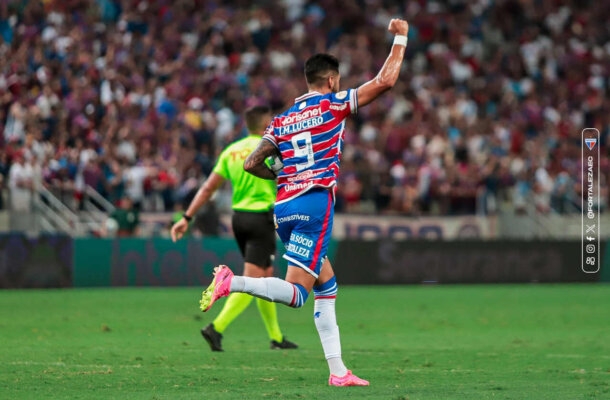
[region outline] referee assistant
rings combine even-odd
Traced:
[[[233,232],[245,262],[244,267],[244,276],[257,277],[273,277],[272,263],[276,249],[276,241],[273,217],[273,207],[276,195],[276,185],[274,181],[258,178],[244,170],[243,165],[246,158],[258,145],[265,130],[272,118],[270,108],[266,106],[254,106],[245,111],[245,119],[249,136],[233,143],[223,150],[213,171],[198,191],[181,219],[171,227],[171,237],[174,242],[182,237],[187,230],[189,222],[194,216],[199,208],[206,203],[219,187],[228,179],[233,186],[232,203],[233,213],[232,222]],[[203,336],[209,344],[212,351],[223,351],[221,341],[225,330],[233,320],[247,308],[253,299],[251,295],[243,293],[233,293],[227,300],[222,310],[212,323],[201,330]],[[270,349],[295,349],[297,345],[286,340],[278,325],[276,304],[257,298],[256,303],[271,341]]]

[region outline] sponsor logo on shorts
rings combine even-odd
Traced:
[[[311,248],[314,244],[313,240],[303,235],[296,233],[291,233],[290,240],[290,242],[301,245],[306,246]]]
[[[290,237],[290,241],[286,247],[287,252],[288,252],[307,258],[309,258],[313,248],[314,241],[300,234],[292,233]]]
[[[276,221],[276,225],[281,223],[293,221],[298,220],[303,221],[307,221],[311,220],[309,215],[299,214],[293,214],[288,216],[279,218]]]
[[[287,247],[287,252],[291,253],[307,258],[310,256],[311,250],[308,249],[301,246],[296,245],[292,243],[289,243]]]

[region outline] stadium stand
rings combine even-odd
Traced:
[[[610,12],[607,2],[574,0],[376,1],[290,0],[251,2],[247,1],[26,0],[0,2],[0,180],[4,194],[1,207],[23,207],[23,192],[44,186],[74,210],[80,209],[88,186],[113,204],[126,195],[140,211],[173,211],[189,200],[198,185],[209,173],[221,148],[246,134],[241,112],[252,104],[267,103],[279,111],[305,90],[300,67],[311,53],[327,51],[341,58],[342,87],[353,87],[368,80],[384,58],[392,36],[380,34],[392,16],[404,16],[411,24],[403,81],[375,105],[366,108],[346,125],[344,155],[337,207],[339,212],[414,215],[448,215],[513,213],[580,213],[581,200],[581,130],[589,126],[600,130],[602,211],[607,206],[609,169],[607,153],[610,130],[610,34],[608,27]],[[217,199],[228,204],[227,195]]]

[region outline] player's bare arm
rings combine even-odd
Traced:
[[[265,163],[266,158],[273,155],[279,155],[279,152],[275,145],[267,140],[261,140],[256,148],[247,158],[244,163],[244,169],[248,172],[262,179],[274,180],[276,179],[276,175]]]
[[[362,85],[357,89],[358,103],[358,108],[368,104],[385,92],[393,87],[397,80],[401,69],[406,47],[406,38],[409,28],[407,21],[399,19],[392,19],[389,24],[388,31],[399,37],[394,43],[386,60],[376,77]],[[404,40],[404,45],[401,40]]]
[[[214,172],[213,171],[200,188],[191,202],[184,214],[188,217],[193,217],[202,205],[204,205],[218,189],[222,185],[225,180],[222,176]],[[188,221],[183,217],[172,226],[170,233],[173,242],[175,242],[181,238],[188,229]]]

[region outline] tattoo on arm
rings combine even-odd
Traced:
[[[278,149],[272,143],[267,140],[261,140],[257,147],[247,158],[244,163],[244,169],[248,172],[260,178],[271,180],[275,180],[276,176],[274,172],[268,168],[265,162],[266,158],[272,155],[278,155],[279,153]]]

